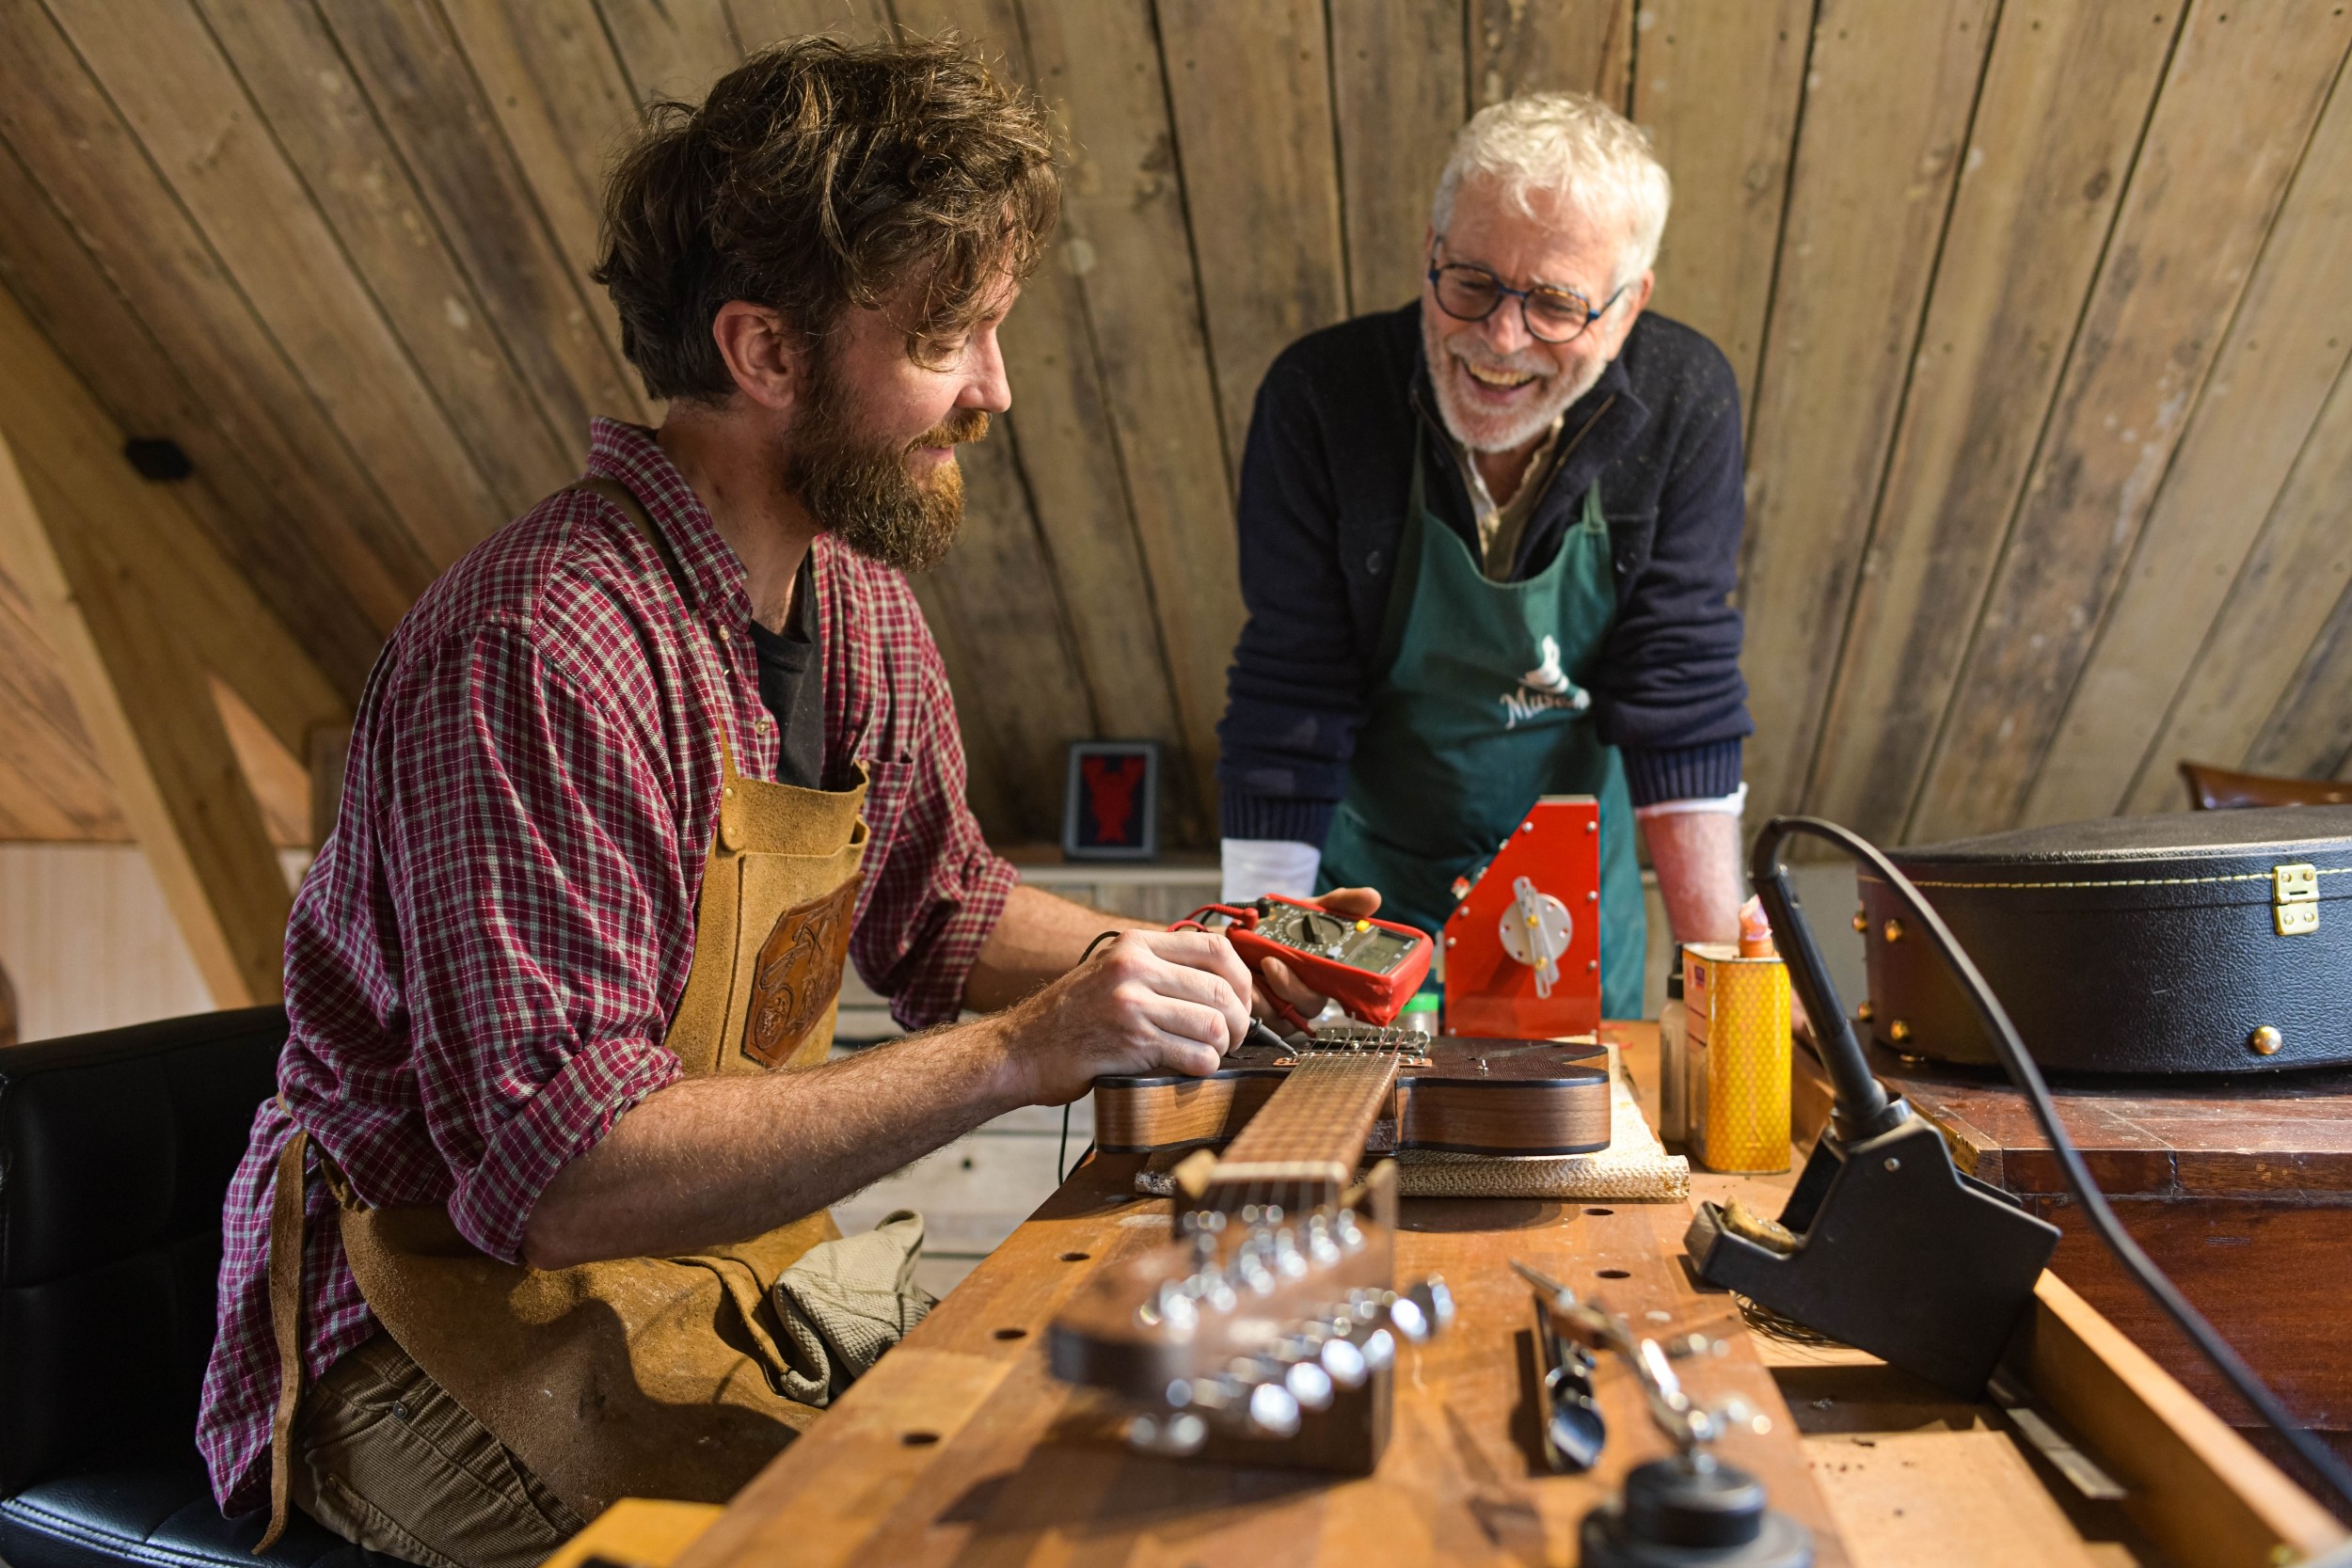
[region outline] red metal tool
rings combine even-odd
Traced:
[[[1446,1028],[1452,1035],[1539,1039],[1591,1033],[1600,1022],[1599,863],[1597,800],[1588,796],[1550,796],[1541,799],[1476,879],[1456,886],[1461,900],[1445,925],[1444,994]]]
[[[1353,1019],[1377,1025],[1388,1024],[1421,986],[1429,970],[1434,948],[1430,937],[1411,927],[1329,911],[1313,905],[1269,895],[1247,905],[1206,905],[1169,928],[1222,931],[1256,974],[1263,958],[1279,958],[1311,990],[1335,1000]],[[1311,1032],[1309,1023],[1280,998],[1268,994],[1275,1006],[1292,1026]],[[1207,922],[1221,914],[1228,923],[1214,927]]]

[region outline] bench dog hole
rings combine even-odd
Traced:
[[[1001,1327],[993,1330],[993,1338],[1006,1341],[1016,1340],[1026,1338],[1029,1330],[1020,1327]]]
[[[1596,1271],[1598,1277],[1613,1280],[1630,1278],[1629,1272],[1621,1269],[1605,1268]]]
[[[1084,1251],[1067,1251],[1059,1255],[1060,1260],[1067,1262],[1073,1262],[1089,1260],[1090,1254]]]
[[[910,1447],[921,1447],[934,1445],[940,1441],[940,1434],[930,1431],[916,1430],[903,1433],[901,1438],[902,1445]]]

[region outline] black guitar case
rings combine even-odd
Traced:
[[[2047,1069],[2101,1073],[2203,1074],[2352,1064],[2352,804],[2103,818],[1889,851],[1889,858],[1919,886],[2000,998],[2036,1060]],[[1876,1040],[1895,1052],[1963,1064],[1998,1063],[1963,994],[1926,942],[1915,939],[1885,883],[1865,873],[1860,879],[1869,984],[1867,1016]]]

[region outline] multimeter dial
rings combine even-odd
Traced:
[[[1254,928],[1257,935],[1281,946],[1379,975],[1393,971],[1414,949],[1414,941],[1374,923],[1273,899],[1261,899],[1255,905],[1260,917]]]

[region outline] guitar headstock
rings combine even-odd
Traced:
[[[1274,1205],[1252,1205],[1232,1212],[1203,1211],[1183,1215],[1176,1243],[1095,1275],[1049,1328],[1050,1364],[1058,1378],[1112,1391],[1139,1407],[1128,1425],[1128,1439],[1138,1448],[1173,1454],[1197,1453],[1217,1433],[1262,1440],[1289,1440],[1310,1416],[1329,1409],[1387,1370],[1401,1340],[1419,1343],[1451,1322],[1453,1303],[1442,1280],[1433,1275],[1400,1291],[1391,1288],[1392,1245],[1389,1229],[1337,1205],[1294,1215]]]

